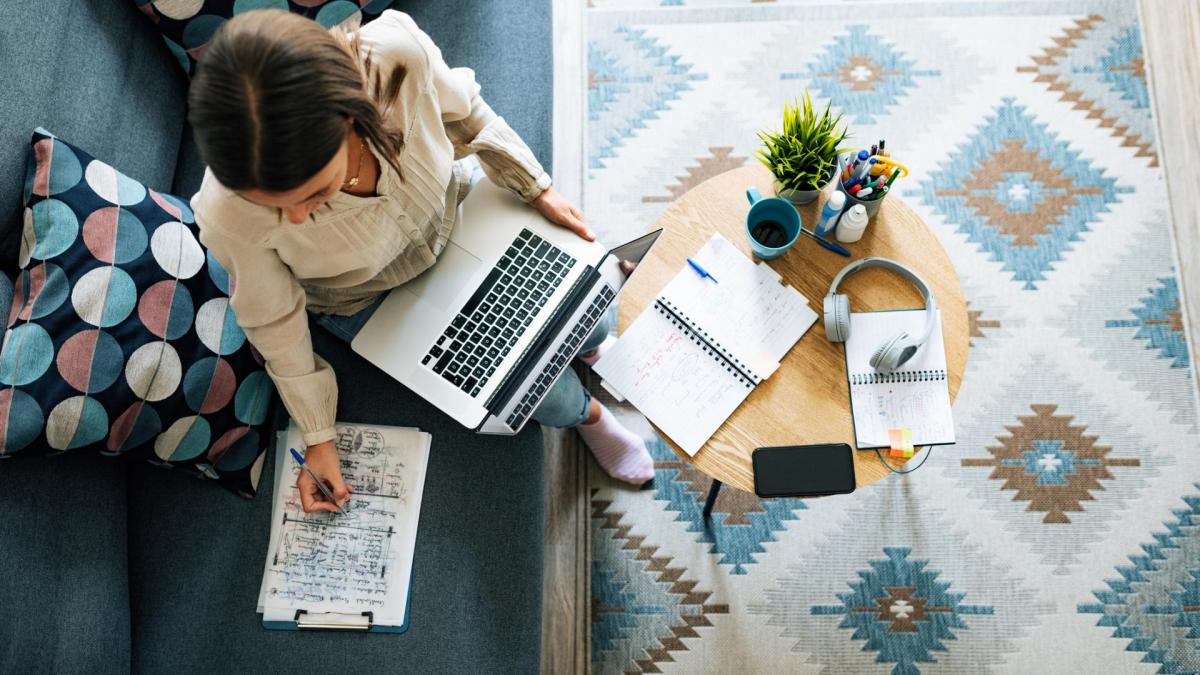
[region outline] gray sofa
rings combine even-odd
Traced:
[[[542,570],[542,448],[540,430],[534,425],[515,438],[480,437],[465,430],[314,326],[316,349],[334,364],[341,383],[340,419],[419,427],[434,434],[414,564],[410,629],[403,636],[265,631],[254,609],[268,537],[271,485],[264,479],[256,500],[244,501],[213,484],[138,463],[87,456],[5,460],[0,470],[0,673],[237,672],[322,672],[519,673],[538,669]],[[12,277],[19,238],[21,189],[30,133],[39,125],[154,188],[189,198],[204,171],[185,127],[186,78],[152,27],[130,0],[14,0],[0,3],[0,269]],[[451,64],[475,67],[486,98],[527,141],[549,169],[551,78],[550,1],[409,0],[396,3],[433,36]]]

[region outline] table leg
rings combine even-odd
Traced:
[[[703,519],[708,520],[718,495],[722,486],[722,482],[713,478],[705,503],[703,511]]]

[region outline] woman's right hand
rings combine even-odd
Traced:
[[[337,503],[329,503],[308,472],[301,470],[297,483],[302,502],[303,510],[307,513],[322,511],[336,512],[349,496],[350,492],[343,479],[340,468],[340,458],[334,445],[331,441],[308,447],[305,457],[305,463],[330,489]]]

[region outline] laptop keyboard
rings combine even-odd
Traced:
[[[506,420],[506,424],[513,429],[519,429],[546,391],[554,382],[586,337],[598,322],[600,316],[606,309],[615,296],[614,292],[607,284],[601,287],[601,291],[593,301],[572,331],[561,344],[554,355]]]
[[[423,358],[421,362],[453,385],[472,396],[477,395],[494,374],[497,368],[576,262],[573,257],[527,229],[523,229],[493,269]]]

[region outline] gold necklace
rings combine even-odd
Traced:
[[[356,171],[354,176],[343,183],[343,187],[354,188],[359,184],[363,160],[366,153],[365,139],[360,137],[360,154],[357,165]]]

